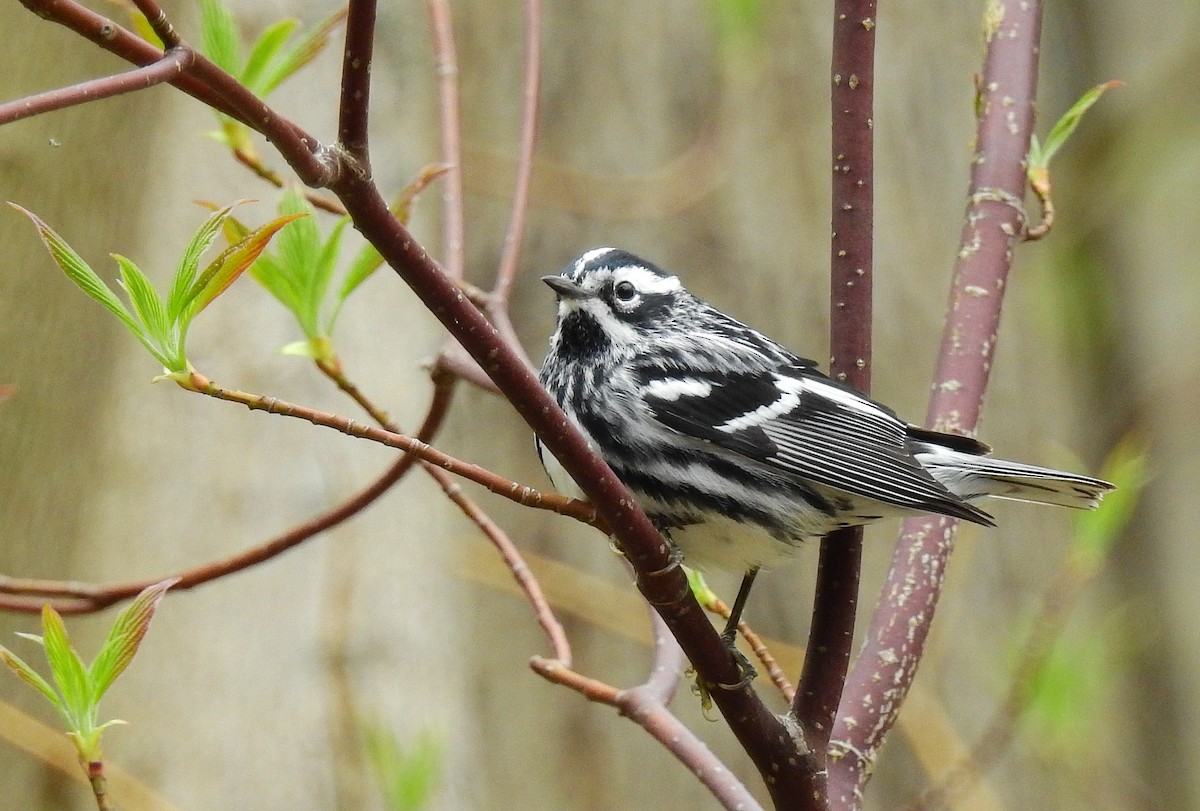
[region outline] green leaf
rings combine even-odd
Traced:
[[[350,217],[343,217],[338,222],[324,243],[321,251],[316,260],[310,291],[311,298],[318,308],[325,298],[339,256],[341,239],[345,228],[350,222]],[[330,317],[327,331],[332,331],[333,317]]]
[[[273,60],[263,74],[260,83],[262,96],[268,94],[283,81],[313,60],[327,45],[332,31],[346,16],[347,10],[343,7],[333,13],[303,36],[288,50],[277,59]]]
[[[141,327],[112,291],[66,241],[35,214],[14,203],[9,202],[10,206],[28,217],[38,230],[39,235],[50,254],[71,281],[90,297],[102,305],[119,318],[131,332],[140,338],[144,337]]]
[[[291,309],[308,338],[316,337],[319,331],[318,318],[321,302],[317,263],[323,248],[321,235],[314,217],[308,216],[281,232],[275,244],[275,259],[279,264],[281,272],[291,280],[296,292],[294,305]],[[304,197],[293,188],[289,188],[283,195],[279,207],[280,213],[294,215],[309,215],[314,210]]]
[[[273,220],[255,230],[243,240],[222,252],[205,270],[195,282],[189,295],[187,308],[182,320],[184,324],[188,323],[235,281],[258,257],[275,234],[284,226],[304,215],[287,215]]]
[[[201,16],[202,50],[205,55],[224,71],[236,77],[241,74],[241,44],[236,22],[231,12],[220,0],[201,0]]]
[[[1116,485],[1117,490],[1106,494],[1098,509],[1079,513],[1075,520],[1073,552],[1081,556],[1086,565],[1095,566],[1099,564],[1131,519],[1145,485],[1149,479],[1148,468],[1148,456],[1144,443],[1132,434],[1126,436],[1114,447],[1100,472],[1101,476]]]
[[[161,347],[166,347],[169,341],[170,324],[167,319],[166,309],[159,295],[143,272],[130,260],[118,254],[111,254],[120,267],[120,280],[129,297],[137,316],[151,339]]]
[[[61,617],[48,603],[43,608],[42,616],[45,653],[71,724],[77,731],[87,725],[94,711],[87,673],[78,654],[72,646]]]
[[[231,211],[236,207],[251,200],[241,199],[214,211],[195,233],[184,252],[176,271],[168,301],[168,320],[174,324],[189,303],[200,259],[206,250],[210,247],[228,219]]]
[[[440,745],[430,733],[424,732],[408,747],[402,747],[393,734],[382,726],[370,725],[363,731],[367,752],[387,807],[393,811],[416,811],[427,807],[439,782],[443,759]]]
[[[391,212],[402,225],[407,225],[418,197],[430,184],[447,173],[452,167],[446,164],[431,164],[423,167],[419,173],[405,185],[398,196],[396,201],[390,208]],[[383,263],[382,257],[374,247],[368,243],[361,249],[348,270],[338,295],[339,306],[352,292],[376,271]]]
[[[106,691],[132,660],[148,630],[158,605],[169,588],[178,583],[180,578],[171,578],[146,588],[120,613],[110,630],[103,646],[88,669],[92,701],[97,704]]]
[[[66,710],[61,699],[50,684],[19,657],[3,646],[0,646],[0,659],[20,678],[43,694],[69,722]]]
[[[1110,81],[1096,86],[1085,92],[1075,104],[1054,124],[1044,144],[1040,144],[1035,137],[1031,143],[1029,166],[1041,168],[1047,167],[1054,156],[1075,131],[1083,116],[1100,98],[1107,90],[1124,85],[1119,81]]]
[[[349,267],[338,295],[339,304],[347,299],[353,291],[371,276],[383,263],[383,258],[371,243],[366,243],[359,252]]]
[[[299,25],[299,20],[289,18],[278,21],[264,30],[253,47],[247,60],[245,68],[240,78],[244,85],[258,96],[265,96],[267,92],[260,84],[261,78],[268,67]]]
[[[276,259],[264,252],[249,269],[249,273],[288,310],[294,314],[297,310],[301,295],[296,282],[283,269]]]

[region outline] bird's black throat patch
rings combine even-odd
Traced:
[[[598,355],[608,348],[610,341],[609,337],[594,317],[586,311],[578,310],[565,315],[559,328],[560,334],[558,348],[561,354],[574,358],[580,358]]]

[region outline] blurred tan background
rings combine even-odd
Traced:
[[[1073,674],[1061,724],[1033,718],[961,808],[1174,809],[1200,807],[1200,601],[1196,522],[1198,364],[1195,200],[1200,164],[1195,3],[1110,0],[1049,4],[1043,50],[1041,131],[1087,87],[1114,78],[1128,85],[1103,100],[1054,166],[1060,223],[1047,242],[1019,249],[981,436],[1009,458],[1095,469],[1117,438],[1134,429],[1150,446],[1153,477],[1132,525],[1066,629]],[[166,600],[140,656],[103,705],[104,714],[131,722],[107,734],[107,755],[181,809],[383,808],[343,730],[347,685],[359,710],[410,743],[426,733],[440,744],[445,762],[436,809],[693,809],[713,802],[684,769],[630,722],[534,676],[525,663],[547,647],[525,604],[501,588],[487,544],[423,475],[415,474],[359,518],[266,565]],[[812,358],[827,358],[828,3],[764,3],[757,25],[732,29],[711,2],[615,3],[547,3],[544,78],[534,205],[512,313],[531,356],[540,360],[554,312],[538,279],[589,246],[619,244],[684,274],[690,288]],[[168,573],[252,546],[350,495],[389,465],[390,452],[329,432],[147,383],[158,369],[115,322],[62,278],[19,215],[0,212],[0,381],[18,389],[0,408],[0,574],[107,582]],[[966,188],[982,3],[882,4],[877,61],[876,396],[919,422],[933,365]],[[265,220],[277,198],[203,135],[215,122],[199,105],[166,87],[0,129],[0,196],[40,213],[110,280],[109,251],[131,256],[162,286],[203,214],[191,201],[259,197],[252,215]],[[1002,503],[997,530],[963,532],[919,683],[931,719],[889,739],[866,806],[893,809],[932,782],[919,754],[977,738],[1004,691],[1025,629],[1070,544],[1070,515]],[[521,87],[521,3],[454,2],[462,82],[469,276],[487,286],[501,251],[512,178]],[[346,413],[354,410],[300,360],[274,352],[300,335],[270,296],[245,278],[200,319],[189,341],[194,364],[217,382]],[[382,3],[374,88],[376,176],[384,190],[398,189],[423,165],[439,160],[430,40],[423,3]],[[393,274],[382,272],[349,304],[337,339],[350,374],[406,427],[421,419],[429,387],[417,364],[437,352],[442,333]],[[10,39],[0,80],[4,100],[125,67],[13,4],[2,5],[0,27]],[[542,487],[528,429],[495,397],[463,388],[438,447]],[[524,550],[567,563],[628,598],[634,590],[600,536],[476,492]],[[579,670],[623,687],[645,678],[644,618],[632,608],[623,634],[592,617],[567,617]],[[0,740],[0,808],[87,809],[85,790]],[[764,632],[803,644],[816,548],[792,568],[763,579],[750,616]],[[331,53],[276,94],[274,105],[324,139],[332,138],[338,59]],[[757,791],[757,782],[722,724],[705,722],[685,687],[674,708]],[[315,23],[331,3],[236,3],[247,36],[287,12]],[[872,603],[896,530],[890,524],[869,533],[862,602]],[[438,191],[421,199],[413,229],[436,256],[441,252]],[[0,673],[0,699],[53,724],[55,720],[16,679]],[[85,654],[93,650],[114,612],[69,621]],[[0,616],[0,642],[34,655],[12,632],[37,630],[32,616]],[[186,37],[197,39],[194,7],[167,4]]]

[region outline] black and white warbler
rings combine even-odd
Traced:
[[[983,496],[1093,509],[1112,485],[1100,479],[988,457],[989,447],[972,438],[928,430],[903,422],[893,411],[819,372],[817,366],[685,291],[678,278],[629,253],[608,247],[587,251],[559,275],[542,277],[558,296],[558,321],[539,378],[690,565],[752,572],[786,558],[802,541],[890,516],[936,513],[990,526],[993,518],[971,502]],[[582,492],[538,441],[538,454],[558,490],[582,498]]]

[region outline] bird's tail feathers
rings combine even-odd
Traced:
[[[971,454],[926,444],[916,455],[922,465],[950,491],[968,500],[984,496],[1013,500],[1048,504],[1080,509],[1096,509],[1104,494],[1115,489],[1114,485],[1100,479],[1058,470]]]

